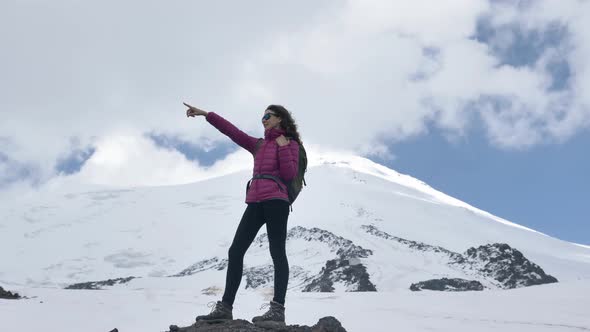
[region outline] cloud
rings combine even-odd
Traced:
[[[157,4],[136,1],[88,3],[65,1],[31,1],[23,2],[11,1],[0,4],[0,38],[4,44],[0,62],[3,79],[0,83],[0,137],[10,138],[0,145],[0,151],[15,165],[28,165],[42,182],[58,174],[61,162],[79,151],[95,151],[73,175],[91,182],[139,184],[168,184],[202,178],[210,169],[187,160],[184,154],[152,144],[145,133],[177,137],[206,151],[226,138],[201,119],[186,119],[182,100],[221,114],[253,136],[261,136],[260,115],[268,104],[279,103],[290,109],[299,124],[304,142],[334,149],[393,159],[390,143],[425,134],[434,127],[455,135],[469,135],[471,128],[483,128],[490,143],[504,149],[520,149],[551,142],[562,142],[590,125],[590,72],[589,2],[539,0],[516,5],[508,1],[460,0],[437,2],[423,0],[410,2],[381,0],[278,3],[269,0],[253,3],[213,3],[178,1]],[[509,57],[527,51],[532,52],[517,61]],[[535,42],[522,45],[532,35]],[[488,38],[481,37],[483,26]]]
[[[288,100],[300,114],[309,138],[326,144],[349,147],[366,154],[390,154],[380,143],[406,139],[427,132],[430,125],[460,135],[467,134],[475,121],[482,121],[490,142],[500,148],[519,149],[545,143],[562,142],[581,130],[587,130],[589,121],[586,92],[578,93],[589,84],[575,84],[582,76],[569,77],[581,67],[585,68],[589,53],[576,57],[577,53],[588,48],[587,29],[581,27],[588,12],[588,3],[560,2],[560,8],[552,12],[555,2],[545,1],[533,2],[525,6],[516,6],[511,2],[455,1],[442,3],[422,2],[349,1],[346,5],[320,21],[310,24],[300,31],[278,36],[270,52],[259,52],[252,55],[248,64],[250,68],[257,66],[257,76],[282,99]],[[489,38],[476,38],[483,25]],[[489,100],[503,100],[508,102],[490,104]],[[343,131],[354,134],[335,134]]]
[[[114,133],[107,135],[96,143],[96,150],[84,164],[78,173],[63,177],[63,181],[127,187],[145,185],[150,186],[184,184],[223,175],[246,169],[248,164],[252,162],[252,157],[247,151],[239,151],[229,154],[209,167],[203,167],[196,162],[188,160],[185,155],[176,150],[159,147],[153,140],[139,132],[132,134],[127,131],[123,133]]]

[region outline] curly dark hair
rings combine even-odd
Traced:
[[[290,137],[297,141],[300,144],[302,144],[300,135],[298,131],[298,127],[290,111],[289,111],[284,107],[280,105],[270,104],[266,109],[271,111],[278,116],[281,120],[280,127],[286,131],[286,136]]]

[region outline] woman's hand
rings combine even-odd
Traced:
[[[282,135],[276,138],[277,145],[278,144],[280,146],[285,146],[289,144],[291,142],[283,135]]]
[[[188,107],[188,109],[186,112],[187,117],[192,117],[200,115],[205,116],[209,113],[196,107],[190,105],[186,103],[183,103],[184,105]]]

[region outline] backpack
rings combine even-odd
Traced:
[[[289,201],[291,205],[295,201],[303,187],[307,185],[304,176],[307,170],[307,157],[306,152],[304,147],[300,141],[296,140],[299,146],[299,150],[298,171],[296,175],[291,181],[287,182],[279,177],[274,176],[266,174],[262,174],[256,175],[248,182],[246,191],[248,190],[251,182],[254,179],[270,179],[278,183],[279,181],[287,187],[288,193]],[[254,157],[262,144],[264,140],[263,139],[259,139],[256,145],[254,153],[253,152]],[[292,212],[292,205],[291,210]]]

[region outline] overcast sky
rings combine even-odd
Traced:
[[[494,1],[478,0],[416,1],[366,0],[350,1],[102,1],[98,2],[9,0],[0,4],[0,192],[41,186],[63,179],[114,185],[159,185],[184,183],[237,170],[252,160],[201,118],[186,118],[182,101],[219,113],[252,135],[263,135],[260,118],[267,104],[280,103],[293,112],[305,143],[329,150],[345,150],[362,155],[419,178],[452,195],[494,213],[516,204],[499,199],[503,191],[493,190],[482,202],[473,197],[482,189],[459,173],[442,173],[446,181],[435,181],[442,170],[436,164],[424,165],[424,156],[437,153],[436,162],[453,166],[466,154],[482,156],[475,179],[486,178],[492,184],[507,174],[486,166],[509,155],[537,164],[577,142],[571,155],[585,154],[590,117],[590,1]],[[566,226],[547,221],[537,224],[526,219],[534,214],[530,205],[511,220],[573,241],[590,243],[587,211],[576,209]],[[554,182],[590,185],[581,169],[578,173],[550,174]],[[559,205],[564,196],[551,187],[544,188],[556,194],[546,199]],[[543,182],[548,175],[539,172],[533,180]],[[522,189],[517,181],[514,188],[501,188],[510,191]],[[559,190],[567,193],[572,188],[560,185]],[[588,188],[576,196],[589,197]],[[569,233],[556,232],[563,227],[573,230]],[[499,213],[509,220],[513,215]]]

